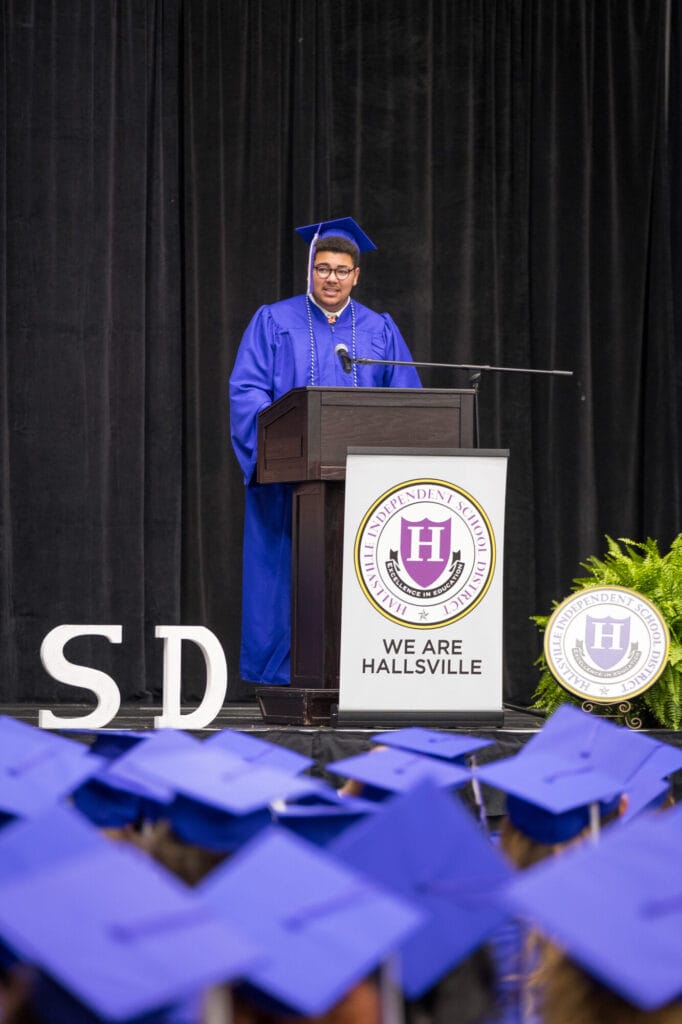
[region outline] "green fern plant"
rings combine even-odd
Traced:
[[[662,674],[653,686],[631,700],[632,715],[640,719],[645,726],[679,730],[682,723],[682,533],[676,537],[667,553],[661,556],[657,542],[649,537],[644,543],[622,538],[615,540],[607,536],[607,551],[601,559],[593,555],[581,564],[588,574],[573,580],[572,592],[590,588],[616,585],[632,589],[646,597],[659,609],[670,630],[670,646],[668,662]],[[551,714],[563,703],[581,704],[581,700],[563,688],[553,676],[542,653],[536,661],[541,673],[531,707]],[[551,614],[531,616],[541,632],[545,630]],[[552,611],[561,602],[554,601]]]

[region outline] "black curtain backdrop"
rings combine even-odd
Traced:
[[[50,679],[38,660],[43,635],[60,623],[122,623],[123,643],[72,641],[67,655],[114,675],[126,701],[159,696],[162,668],[156,624],[200,624],[216,632],[228,656],[231,701],[251,695],[238,676],[243,488],[229,442],[227,382],[242,331],[258,306],[304,289],[306,252],[293,227],[320,219],[352,214],[380,247],[365,259],[358,299],[395,317],[417,359],[574,370],[574,379],[483,375],[480,413],[483,446],[510,448],[505,559],[505,700],[526,705],[536,684],[540,639],[529,618],[566,594],[585,557],[605,550],[604,536],[656,537],[664,549],[681,529],[682,451],[680,328],[680,14],[671,0],[232,0],[2,0],[0,186],[2,261],[0,269],[0,701],[52,704],[85,696]],[[201,697],[203,673],[198,656],[188,653],[186,697]],[[427,371],[422,376],[428,386],[467,386],[463,373]]]

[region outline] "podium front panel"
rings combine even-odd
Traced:
[[[308,388],[292,390],[259,415],[257,479],[259,483],[293,483],[291,687],[312,690],[338,689],[340,641],[344,484],[348,448],[367,447],[404,448],[470,448],[476,445],[474,390],[364,388]]]
[[[393,447],[472,447],[476,446],[474,405],[475,391],[468,389],[302,388],[290,391],[259,415],[259,451],[257,477],[259,483],[298,482],[306,480],[343,480],[345,476],[346,453],[348,448],[366,445]]]

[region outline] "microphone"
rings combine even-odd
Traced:
[[[335,346],[334,351],[341,363],[343,369],[346,374],[350,374],[352,369],[352,362],[347,345],[340,343]]]

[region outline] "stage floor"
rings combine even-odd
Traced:
[[[335,734],[358,743],[366,742],[379,728],[363,728],[355,726],[300,725],[284,725],[265,722],[256,701],[247,703],[227,703],[210,725],[196,734],[208,733],[227,728],[251,732],[274,742],[285,742],[285,737],[298,737],[297,741],[304,745],[309,744],[312,737]],[[502,726],[478,728],[454,727],[450,730],[498,738],[518,734],[521,740],[539,729],[544,719],[541,714],[516,708],[505,707]],[[108,725],[108,729],[141,731],[154,728],[154,719],[161,714],[160,706],[132,703],[122,706],[116,716]],[[15,718],[37,726],[40,704],[0,704],[0,714]],[[52,705],[50,709],[57,718],[84,718],[93,710],[90,704],[65,704]],[[194,709],[186,706],[182,713],[189,713]]]
[[[372,736],[382,729],[334,726],[273,725],[263,720],[257,703],[225,704],[210,726],[200,731],[188,730],[198,737],[223,729],[234,729],[247,732],[305,755],[315,761],[314,773],[325,777],[324,765],[369,749],[372,745]],[[477,753],[477,760],[482,763],[514,755],[542,726],[545,717],[537,713],[519,708],[505,706],[503,725],[497,727],[475,728],[455,728],[447,730],[477,736],[490,741],[489,745]],[[142,731],[154,729],[154,718],[162,713],[159,705],[128,704],[123,705],[107,729]],[[0,705],[0,713],[37,726],[40,705],[33,704]],[[57,717],[82,718],[92,711],[92,705],[58,704],[49,708]],[[502,795],[484,787],[484,795],[489,814],[496,816],[504,812]],[[682,746],[682,731],[650,730],[649,735],[675,746]],[[673,776],[673,790],[676,800],[682,800],[682,771]],[[186,707],[182,712],[189,713],[194,708]]]

